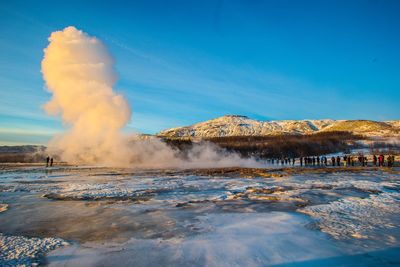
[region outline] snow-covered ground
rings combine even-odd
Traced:
[[[59,238],[29,238],[21,236],[6,236],[0,233],[0,266],[33,266],[38,265],[41,261],[41,257],[46,253],[59,247],[68,245],[68,243]]]
[[[400,169],[391,170],[366,168],[362,170],[340,169],[293,169],[280,175],[267,175],[269,170],[255,170],[251,176],[248,171],[231,171],[210,173],[199,171],[148,171],[87,167],[61,167],[52,169],[11,167],[0,171],[0,265],[30,265],[38,263],[47,263],[52,266],[108,266],[112,265],[139,266],[251,266],[280,265],[291,266],[325,265],[356,266],[374,265],[387,266],[400,264],[399,259],[393,256],[400,252]]]

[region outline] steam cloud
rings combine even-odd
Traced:
[[[216,166],[253,166],[257,164],[253,161],[243,159],[235,154],[220,152],[215,146],[208,144],[195,146],[188,154],[184,160],[177,156],[177,152],[156,138],[142,139],[124,135],[121,131],[131,117],[131,110],[129,104],[123,96],[113,91],[113,87],[117,79],[114,69],[114,61],[101,41],[71,26],[61,31],[53,32],[49,39],[49,45],[44,51],[44,58],[42,62],[42,73],[48,89],[52,94],[52,99],[43,107],[49,115],[60,115],[68,130],[49,141],[48,148],[50,153],[59,155],[62,160],[72,163],[98,164],[108,166],[151,168],[174,167],[178,168]]]

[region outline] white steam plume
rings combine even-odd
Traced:
[[[131,118],[131,111],[129,105],[123,96],[114,92],[113,87],[117,79],[113,66],[114,62],[104,45],[97,39],[73,27],[68,27],[61,31],[53,32],[49,39],[49,45],[44,51],[44,58],[42,62],[42,73],[48,89],[54,96],[44,107],[47,113],[51,115],[61,115],[63,121],[68,128],[66,132],[55,137],[48,145],[50,152],[59,155],[62,160],[72,163],[98,164],[108,166],[157,168],[164,167],[190,167],[255,165],[253,161],[241,159],[237,154],[226,154],[222,155],[212,145],[198,146],[191,152],[185,161],[176,156],[176,152],[164,143],[155,138],[144,140],[129,141],[128,137],[122,134],[121,130]]]

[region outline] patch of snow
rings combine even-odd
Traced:
[[[68,245],[68,243],[61,239],[57,238],[31,238],[20,236],[7,236],[0,233],[0,266],[35,266],[39,265],[44,254],[50,251],[60,247]]]
[[[367,198],[348,197],[326,204],[305,207],[297,210],[300,212],[311,216],[317,219],[317,224],[322,231],[329,234],[337,239],[360,238],[368,238],[369,233],[377,229],[389,229],[395,227],[392,223],[391,216],[397,214],[400,209],[400,193],[383,193],[374,195],[372,194]]]
[[[114,182],[108,182],[106,183],[75,183],[65,184],[59,185],[59,187],[44,195],[45,197],[53,199],[77,199],[96,200],[100,199],[129,198],[135,198],[141,196],[148,191],[144,190],[141,190],[135,187],[134,184],[126,184]]]

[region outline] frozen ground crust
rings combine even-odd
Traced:
[[[41,263],[41,261],[45,253],[60,247],[68,245],[68,243],[58,238],[29,238],[21,236],[7,236],[0,233],[0,266],[36,266]]]
[[[43,196],[51,199],[62,200],[89,200],[112,199],[133,199],[138,198],[143,195],[143,191],[139,190],[133,186],[125,184],[121,184],[110,182],[111,183],[95,184],[84,183],[80,184],[69,184],[61,186],[54,190],[48,193]]]
[[[385,230],[386,233],[392,228],[398,227],[392,223],[392,216],[396,216],[400,208],[400,193],[394,192],[389,193],[383,193],[375,195],[371,195],[367,198],[361,198],[353,197],[345,198],[326,204],[306,207],[298,210],[298,211],[309,215],[317,219],[317,224],[322,231],[327,233],[337,239],[347,239],[351,237],[356,238],[369,238],[369,234],[378,229]],[[379,235],[378,238],[382,239],[386,237],[388,243],[393,243],[397,240],[391,235],[383,236]]]
[[[10,203],[10,209],[0,215],[9,218],[22,214],[22,218],[31,215],[33,204],[20,196],[28,195],[28,200],[37,201],[41,206],[57,205],[62,213],[65,207],[80,207],[72,214],[78,218],[61,231],[72,229],[82,221],[92,211],[98,228],[92,232],[98,234],[114,229],[107,239],[117,234],[127,236],[134,241],[121,252],[113,252],[119,248],[106,247],[104,255],[97,259],[99,248],[94,248],[95,257],[88,262],[93,264],[106,262],[112,265],[112,259],[122,264],[128,262],[135,265],[155,263],[159,265],[185,263],[191,265],[193,257],[198,265],[215,262],[220,265],[261,265],[291,262],[301,258],[306,261],[316,258],[320,244],[335,244],[323,251],[328,258],[334,248],[342,249],[346,246],[351,247],[352,253],[358,253],[368,246],[372,251],[398,246],[400,238],[399,210],[400,178],[398,171],[389,172],[378,170],[327,172],[292,173],[281,177],[266,177],[254,172],[249,177],[235,174],[230,176],[223,170],[207,175],[193,172],[155,171],[151,173],[129,173],[116,170],[81,170],[72,171],[58,170],[47,176],[39,173],[29,174],[0,173],[0,193],[7,197],[4,202]],[[289,233],[283,232],[274,235],[274,231],[282,225],[289,230],[291,226],[284,224],[289,219],[281,216],[295,211],[302,212],[289,225],[296,224],[298,218],[305,218],[306,222]],[[27,222],[26,226],[31,236],[59,236],[67,240],[76,240],[57,233],[42,234]],[[301,253],[310,255],[303,258],[295,253],[297,249],[307,249],[307,240],[313,244],[316,238],[319,245]],[[140,200],[142,196],[152,200],[131,203],[127,201],[100,201],[96,203],[91,200]],[[35,222],[45,225],[47,212],[43,212]],[[52,214],[56,223],[63,224],[65,216]],[[279,216],[262,217],[272,211],[284,212]],[[26,213],[12,208],[17,204],[25,207]],[[44,195],[53,200],[78,200],[63,202],[39,198]],[[61,248],[74,255],[74,247]],[[86,247],[79,247],[77,254],[85,252]],[[127,230],[124,225],[131,226],[133,222],[136,226]],[[284,244],[277,242],[287,235]],[[13,233],[13,227],[9,227],[6,233]],[[298,240],[297,235],[302,236],[306,240]],[[66,259],[59,258],[60,263],[65,263]],[[78,234],[86,234],[86,228]],[[312,235],[306,237],[305,230]],[[288,250],[288,244],[293,244],[292,248]],[[225,263],[226,258],[233,260]],[[16,221],[9,220],[9,225]],[[274,253],[277,259],[271,258]],[[58,249],[50,254],[57,253]]]

